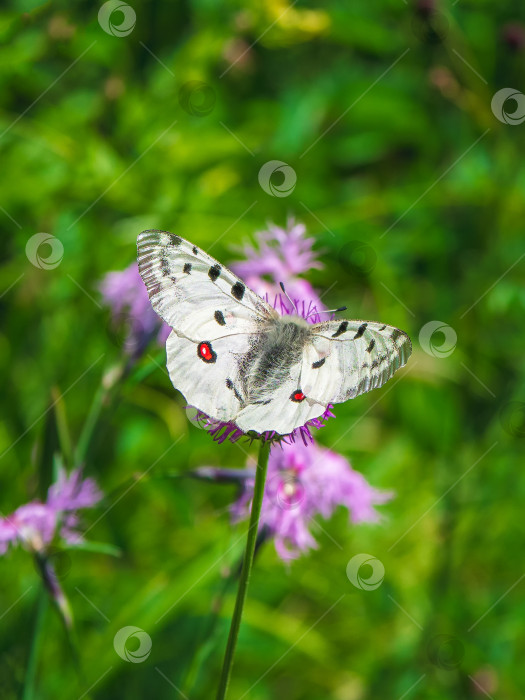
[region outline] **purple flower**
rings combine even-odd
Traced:
[[[138,356],[156,333],[158,344],[163,346],[171,330],[167,325],[161,321],[151,306],[147,290],[140,276],[137,263],[133,263],[123,271],[108,272],[100,286],[105,302],[111,307],[113,330],[126,325],[126,336],[124,340],[124,348],[129,355]]]
[[[339,505],[347,507],[352,523],[379,521],[380,517],[374,506],[388,501],[391,497],[390,493],[378,491],[369,484],[362,474],[353,470],[349,463],[343,456],[316,444],[306,447],[299,443],[292,446],[284,444],[280,447],[273,447],[270,454],[267,477],[259,527],[273,537],[278,555],[284,560],[294,559],[309,549],[318,547],[310,531],[311,520],[318,514],[327,520]],[[231,509],[234,522],[248,518],[253,494],[254,479],[244,480],[243,492]]]
[[[266,294],[270,300],[279,290],[279,283],[283,283],[288,294],[296,304],[300,300],[305,300],[321,310],[325,308],[311,284],[298,276],[314,268],[322,268],[321,263],[317,261],[312,249],[314,238],[305,238],[305,226],[290,219],[286,229],[270,224],[267,231],[256,233],[258,247],[246,246],[243,251],[247,259],[232,264],[232,270],[237,274],[257,293],[264,298]]]
[[[103,496],[92,479],[82,479],[81,469],[73,470],[68,476],[64,469],[60,469],[57,482],[49,487],[46,502],[33,501],[19,507],[10,515],[0,519],[0,554],[5,554],[9,544],[19,544],[34,552],[45,551],[57,534],[69,544],[76,544],[82,541],[82,536],[75,529],[79,522],[76,510],[92,507],[100,501]]]

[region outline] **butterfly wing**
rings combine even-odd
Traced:
[[[331,403],[340,403],[376,388],[380,387],[387,382],[399,368],[405,365],[412,351],[411,342],[407,334],[395,327],[370,321],[353,320],[351,321],[330,321],[318,324],[313,327],[313,340],[311,346],[306,349],[303,364],[303,376],[304,392],[315,398]]]
[[[155,230],[142,232],[138,238],[138,256],[139,270],[148,291],[153,308],[173,330],[166,343],[168,372],[175,388],[181,391],[187,402],[218,420],[231,420],[246,404],[241,365],[243,358],[254,348],[269,322],[277,316],[275,310],[246,286],[232,272],[188,241],[168,232]]]
[[[312,326],[311,334],[304,347],[300,360],[290,367],[288,375],[266,401],[259,404],[249,404],[240,411],[235,420],[244,431],[250,429],[259,432],[270,429],[282,434],[286,434],[323,414],[330,404],[340,403],[383,385],[408,359],[411,353],[411,341],[405,333],[394,327],[374,322],[356,321],[332,321]]]
[[[158,314],[177,334],[198,342],[229,336],[235,333],[254,333],[269,320],[277,315],[274,309],[252,291],[233,273],[194,245],[178,236],[164,231],[143,231],[138,238],[138,262],[140,274],[147,288],[153,308]]]

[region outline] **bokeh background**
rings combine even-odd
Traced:
[[[153,342],[116,390],[104,390],[103,379],[121,360],[122,337],[112,329],[98,287],[105,274],[134,261],[136,234],[147,227],[171,230],[212,251],[225,264],[237,258],[234,249],[271,221],[283,226],[290,216],[305,223],[325,266],[308,277],[331,306],[348,305],[350,317],[375,319],[402,327],[413,339],[414,353],[399,382],[336,408],[337,418],[316,434],[320,443],[336,446],[375,487],[396,491],[380,525],[351,527],[343,510],[315,532],[320,548],[285,567],[270,542],[260,551],[251,583],[229,698],[317,700],[520,698],[525,697],[523,461],[525,422],[524,310],[525,126],[520,117],[520,90],[524,90],[525,9],[513,2],[406,0],[355,3],[265,0],[241,2],[139,2],[98,18],[98,3],[5,2],[1,14],[1,319],[0,509],[4,514],[46,491],[57,450],[71,467],[79,454],[106,494],[105,504],[85,516],[89,540],[113,546],[56,554],[59,579],[73,609],[82,669],[77,672],[58,615],[49,607],[35,633],[40,582],[30,554],[19,548],[0,558],[0,697],[21,698],[32,645],[38,640],[33,698],[209,698],[214,696],[235,593],[225,577],[241,555],[243,526],[232,527],[227,513],[236,489],[181,476],[200,465],[243,467],[247,457],[237,445],[218,445],[190,423],[162,368],[164,353]],[[126,624],[140,627],[152,637],[151,655],[143,663],[127,663],[114,652],[113,635]],[[356,553],[369,553],[385,565],[384,583],[373,591],[359,590],[348,581],[345,565]],[[258,183],[259,169],[270,160],[282,160],[296,172],[296,186],[284,196],[269,195]],[[26,242],[39,231],[49,233],[63,244],[63,259],[51,269],[40,269],[26,255]],[[505,87],[514,89],[519,99],[490,106],[494,95]]]

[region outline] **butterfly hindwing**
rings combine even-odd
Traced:
[[[230,421],[239,413],[246,404],[241,373],[241,361],[250,348],[251,338],[250,334],[239,334],[215,339],[196,342],[172,332],[168,338],[166,345],[167,355],[167,367],[172,383],[184,396],[188,404],[195,407],[215,419],[222,421]]]

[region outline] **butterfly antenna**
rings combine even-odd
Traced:
[[[342,306],[332,310],[317,310],[316,308],[311,310],[308,315],[307,318],[312,315],[318,314],[329,313],[336,313],[341,312],[347,310],[347,306]]]
[[[296,314],[299,315],[299,313],[296,305],[287,293],[285,289],[284,284],[281,282],[279,283],[283,293],[290,302],[292,306],[295,310]]]

